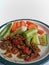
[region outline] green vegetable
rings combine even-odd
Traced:
[[[23,26],[21,27],[17,29],[15,29],[17,30],[12,33],[11,32],[11,36],[15,36],[13,35],[24,33],[22,32],[26,31],[27,27],[25,26]]]
[[[23,58],[27,56],[26,54],[23,54],[19,57]]]
[[[37,29],[32,29],[25,31],[23,34],[24,37],[29,38],[27,37],[32,37],[33,34],[37,32]]]
[[[24,36],[26,40],[26,44],[29,45],[30,45],[31,40],[35,32],[36,33],[37,33],[37,29],[33,29],[26,31],[23,33],[23,37]]]
[[[26,43],[29,47],[31,42],[31,37],[27,38],[26,39]]]
[[[39,36],[40,44],[44,46],[48,44],[48,35],[46,34],[41,35]]]
[[[12,23],[10,22],[8,23],[7,24],[7,25],[2,29],[0,33],[0,37],[4,38],[9,35],[10,30]]]
[[[11,22],[9,23],[2,29],[0,33],[0,37],[2,37],[6,31],[9,25],[11,25]]]
[[[32,43],[34,43],[38,45],[39,44],[40,44],[39,38],[37,33],[35,33],[32,39]]]

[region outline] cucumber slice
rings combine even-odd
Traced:
[[[30,46],[31,41],[31,37],[27,38],[26,39],[26,45],[29,46]]]
[[[48,43],[48,35],[46,34],[41,35],[39,37],[40,43],[42,46],[46,46]]]
[[[35,33],[32,39],[32,43],[39,45],[40,43],[39,38],[37,33]]]
[[[30,37],[32,37],[34,33],[35,33],[39,30],[35,29],[30,29],[32,30],[28,30],[23,33],[23,36],[27,38]]]
[[[3,38],[6,38],[9,34],[10,36],[11,25],[10,25],[7,30],[3,36]]]
[[[7,27],[5,27],[2,31],[1,29],[0,36],[0,37],[3,36],[3,35],[7,29]]]
[[[0,37],[5,38],[8,34],[6,33],[10,33],[8,31],[10,30],[12,23],[13,22],[9,22],[5,27],[0,33]]]
[[[30,29],[32,30],[25,31],[23,34],[23,35],[26,40],[26,45],[28,45],[29,46],[31,42],[32,36],[33,38],[34,33],[37,33],[37,29]]]
[[[0,33],[0,37],[4,36],[4,35],[8,28],[11,24],[11,22],[8,22],[6,26],[2,29]]]

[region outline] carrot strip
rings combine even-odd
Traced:
[[[32,22],[28,21],[26,21],[26,23],[28,27],[28,29],[34,28],[38,28],[38,25]]]
[[[31,24],[28,26],[27,25],[28,29],[37,28],[35,25]]]
[[[20,26],[26,26],[26,23],[22,20],[20,20]]]
[[[38,34],[44,34],[44,31],[40,29],[38,30]]]
[[[13,33],[16,29],[16,23],[18,22],[14,21],[12,27],[11,26],[11,30]]]

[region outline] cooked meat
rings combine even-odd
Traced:
[[[0,42],[0,48],[6,50],[6,54],[5,55],[9,58],[13,57],[12,56],[12,54],[16,54],[16,56],[20,58],[24,58],[25,61],[30,61],[40,56],[39,55],[40,50],[37,45],[36,45],[32,43],[31,44],[30,46],[27,46],[25,40],[22,36],[17,34],[18,35],[11,37],[9,36],[5,39],[1,41],[3,42]]]

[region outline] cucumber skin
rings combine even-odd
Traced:
[[[4,38],[8,30],[11,26],[12,24],[12,22],[8,22],[6,26],[5,27],[1,32],[3,31],[3,34],[1,33],[0,37]],[[5,29],[5,33],[4,31]]]
[[[47,42],[46,47],[48,44],[48,39],[47,39],[49,35],[46,34],[46,40]]]
[[[0,33],[0,37],[2,37],[5,32],[6,32],[7,28],[8,25],[6,26],[2,29]]]
[[[3,36],[3,35],[5,32],[7,28],[6,26],[2,31],[1,29],[0,36],[0,37]]]
[[[11,26],[10,24],[6,32],[3,37],[4,38],[5,38],[9,35],[10,35]]]

